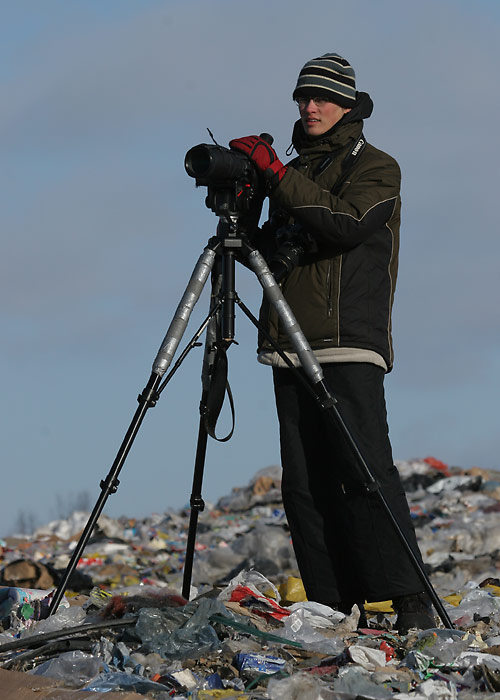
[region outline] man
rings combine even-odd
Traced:
[[[391,315],[397,272],[400,213],[400,171],[395,159],[367,143],[362,133],[363,121],[371,115],[373,104],[368,94],[356,91],[354,70],[345,59],[333,52],[307,62],[300,72],[293,95],[301,115],[294,127],[292,141],[298,157],[285,166],[268,143],[256,136],[232,140],[230,146],[247,154],[264,176],[269,193],[271,217],[262,230],[263,245],[279,246],[283,239],[296,237],[302,256],[282,282],[282,291],[322,367],[326,383],[338,401],[339,410],[414,551],[420,557],[407,502],[393,458],[388,434],[383,384],[384,376],[392,367]],[[377,496],[367,492],[354,457],[342,434],[325,423],[313,398],[270,345],[260,339],[259,361],[273,366],[283,469],[282,494],[298,564],[308,598],[348,612],[354,603],[391,599],[398,615],[396,625],[400,634],[412,627],[425,629],[436,625],[420,579]],[[295,364],[299,364],[274,310],[264,303],[260,320]]]

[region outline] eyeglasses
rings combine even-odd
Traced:
[[[332,101],[324,97],[315,97],[309,96],[311,97],[299,97],[294,100],[297,105],[302,108],[308,105],[311,99],[315,105],[319,107],[322,107],[329,102]]]

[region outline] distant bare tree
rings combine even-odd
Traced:
[[[74,510],[83,511],[89,512],[91,510],[90,499],[90,493],[87,491],[80,491],[76,496],[74,500]]]
[[[23,510],[19,510],[16,520],[15,529],[15,534],[20,534],[27,535],[32,533],[35,531],[37,524],[37,519],[32,511],[28,513]]]
[[[63,519],[68,516],[66,515],[67,511],[67,499],[60,493],[55,494],[55,519]]]
[[[75,511],[90,511],[90,495],[88,491],[81,491],[75,494],[65,494],[57,493],[55,497],[55,507],[56,519],[66,519]]]
[[[18,511],[18,517],[17,515],[15,530],[16,534],[27,534],[27,525],[25,512],[21,510],[22,511]]]
[[[88,491],[83,490],[75,494],[65,494],[57,493],[54,498],[55,502],[53,507],[50,509],[49,520],[63,520],[67,518],[75,511],[81,511],[90,512],[91,508],[90,501],[90,495]],[[34,512],[29,512],[20,509],[15,520],[15,524],[13,528],[15,534],[28,535],[34,533],[40,523],[40,519],[36,516]]]
[[[34,512],[30,512],[27,517],[28,523],[27,522],[28,530],[28,534],[32,533],[36,530],[37,524],[37,519],[33,513]]]

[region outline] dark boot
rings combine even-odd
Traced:
[[[432,606],[429,599],[425,593],[418,593],[399,597],[393,599],[392,603],[397,616],[395,627],[399,633],[405,635],[410,629],[414,628],[423,630],[436,627]]]

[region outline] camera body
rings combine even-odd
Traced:
[[[289,224],[283,223],[285,212],[281,211],[273,213],[270,224],[274,231],[275,250],[268,257],[269,267],[275,278],[279,282],[291,272],[296,267],[302,262],[307,248],[307,241],[302,227],[299,223]],[[277,221],[281,224],[276,226]]]
[[[196,179],[196,186],[206,186],[208,190],[205,205],[219,216],[230,217],[238,217],[243,214],[252,214],[251,220],[257,225],[265,195],[264,185],[260,176],[252,162],[244,153],[213,144],[200,144],[187,151],[185,158],[185,169],[188,175]]]
[[[232,236],[244,233],[259,249],[264,237],[274,241],[274,251],[267,256],[269,266],[277,281],[281,281],[291,270],[302,262],[305,252],[309,250],[310,242],[300,224],[289,224],[289,215],[283,209],[274,212],[266,232],[266,224],[259,242],[258,226],[263,202],[266,195],[265,185],[262,176],[257,170],[253,163],[244,153],[215,144],[200,144],[187,151],[185,158],[185,170],[189,176],[195,178],[196,186],[206,186],[208,190],[205,205],[229,224]],[[272,145],[273,139],[269,134],[260,134],[262,138]]]

